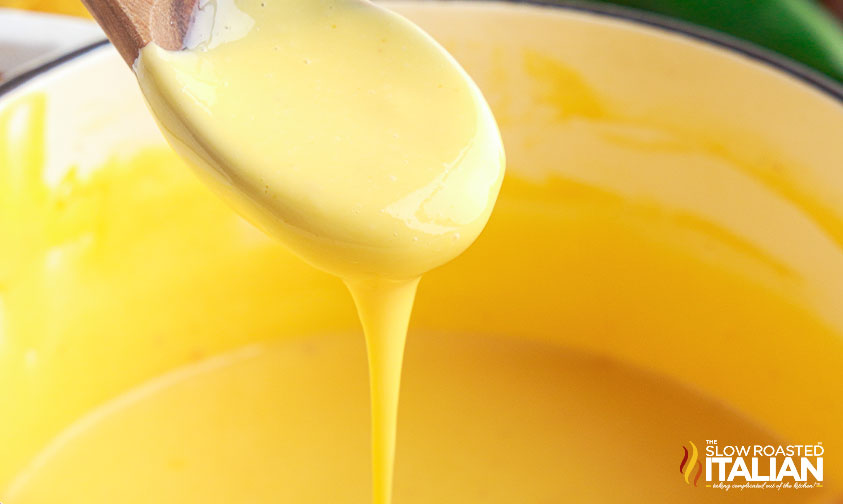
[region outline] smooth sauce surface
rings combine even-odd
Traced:
[[[687,486],[676,470],[682,453],[680,439],[714,429],[725,439],[779,440],[720,404],[647,374],[584,354],[518,340],[465,334],[411,333],[402,396],[395,502],[409,504],[609,502],[768,503],[770,492],[723,492]],[[58,437],[19,478],[8,498],[18,504],[113,502],[116,497],[123,503],[270,503],[359,504],[367,501],[367,388],[364,350],[357,333],[248,346],[166,374],[91,412]],[[775,494],[775,503],[810,503],[820,492]]]
[[[453,258],[475,239],[488,219],[503,176],[503,149],[495,121],[481,93],[457,63],[430,37],[396,14],[361,0],[288,0],[273,2],[221,0],[206,6],[207,15],[199,14],[194,30],[201,33],[204,17],[213,16],[193,50],[170,52],[151,44],[144,49],[135,67],[146,98],[169,140],[236,209],[318,268],[346,278],[363,276],[411,279]]]
[[[135,66],[143,92],[172,145],[198,168],[201,175],[239,211],[313,265],[342,277],[354,297],[368,343],[371,374],[374,498],[376,504],[390,503],[401,366],[407,328],[420,275],[460,254],[479,234],[489,217],[503,178],[504,157],[501,139],[490,110],[477,87],[455,61],[434,40],[403,18],[365,0],[287,0],[275,2],[219,0],[202,3],[186,42],[189,50],[172,52],[151,44],[142,50]]]

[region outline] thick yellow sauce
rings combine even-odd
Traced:
[[[488,220],[503,178],[504,150],[492,113],[477,87],[450,55],[425,33],[401,17],[366,0],[288,0],[269,2],[258,0],[215,0],[201,4],[186,40],[187,50],[169,52],[151,43],[142,50],[135,67],[143,93],[172,146],[197,167],[200,175],[240,212],[313,265],[342,277],[354,297],[366,337],[371,371],[374,504],[390,504],[401,366],[408,324],[420,275],[454,258],[476,239]]]
[[[135,66],[141,88],[169,141],[233,207],[313,265],[347,279],[378,277],[403,280],[414,278],[458,255],[477,237],[488,219],[503,176],[503,148],[492,113],[476,86],[445,50],[404,18],[362,0],[287,0],[275,2],[221,0],[209,3],[194,25],[196,32],[195,49],[171,52],[151,44],[144,48]]]
[[[780,441],[717,403],[654,377],[589,355],[512,339],[464,334],[411,332],[403,382],[394,500],[403,504],[472,503],[624,502],[638,504],[678,501],[691,503],[720,502],[724,495],[685,485],[677,470],[682,452],[675,440],[714,428],[722,439],[756,439],[762,443]],[[118,498],[123,504],[157,502],[222,504],[226,502],[360,504],[369,500],[368,478],[366,356],[358,334],[343,334],[249,346],[170,372],[90,412],[57,437],[18,478],[6,498],[15,503],[105,503]],[[769,493],[741,493],[739,502],[768,503]],[[790,494],[775,502],[807,502],[803,495]]]
[[[831,140],[843,133],[839,106],[739,59],[603,24],[513,7],[423,4],[409,10],[472,70],[496,111],[512,165],[487,230],[463,256],[428,275],[418,295],[408,348],[397,453],[395,502],[804,502],[839,501],[843,445],[843,319],[838,296],[843,288],[841,147]],[[69,167],[58,175],[44,173],[53,150],[43,120],[57,101],[30,92],[3,102],[0,114],[0,388],[5,406],[0,427],[0,500],[11,503],[216,502],[365,502],[370,494],[366,359],[353,304],[340,280],[313,269],[240,218],[196,181],[176,155],[162,147],[117,155],[97,170]],[[683,444],[712,436],[736,442],[821,441],[827,446],[825,486],[809,493],[721,493],[687,486],[678,470]],[[724,92],[711,83],[711,74],[735,84]],[[576,41],[611,46],[605,53]],[[803,117],[810,129],[782,118]],[[649,57],[623,67],[644,49]],[[488,39],[493,30],[504,30],[499,41]]]

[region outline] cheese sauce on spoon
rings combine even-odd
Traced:
[[[407,328],[419,276],[457,256],[473,242],[487,222],[504,176],[503,146],[492,113],[477,87],[451,56],[424,32],[398,15],[362,0],[201,1],[184,51],[168,51],[151,44],[144,48],[134,66],[146,99],[172,146],[194,165],[202,178],[244,215],[314,266],[342,277],[354,297],[367,340],[372,403],[374,503],[390,503],[401,365]]]

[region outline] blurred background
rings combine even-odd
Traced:
[[[573,3],[582,4],[611,4],[648,12],[702,26],[751,42],[809,66],[839,82],[843,82],[843,0],[593,0]],[[79,0],[0,0],[0,81],[67,50],[96,39],[99,34],[79,19],[89,17]],[[33,19],[20,11],[35,11],[57,15],[50,18]],[[544,3],[567,3],[563,1],[538,0]]]

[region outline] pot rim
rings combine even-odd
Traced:
[[[686,36],[701,43],[745,56],[776,71],[793,77],[843,105],[843,86],[832,79],[817,71],[791,59],[732,36],[686,22],[630,8],[607,4],[597,4],[575,0],[556,2],[552,0],[495,0],[491,3],[499,2],[519,4],[551,9],[561,9],[597,15]],[[67,53],[18,75],[0,85],[0,100],[12,91],[60,66],[69,63],[111,43],[106,38]]]

